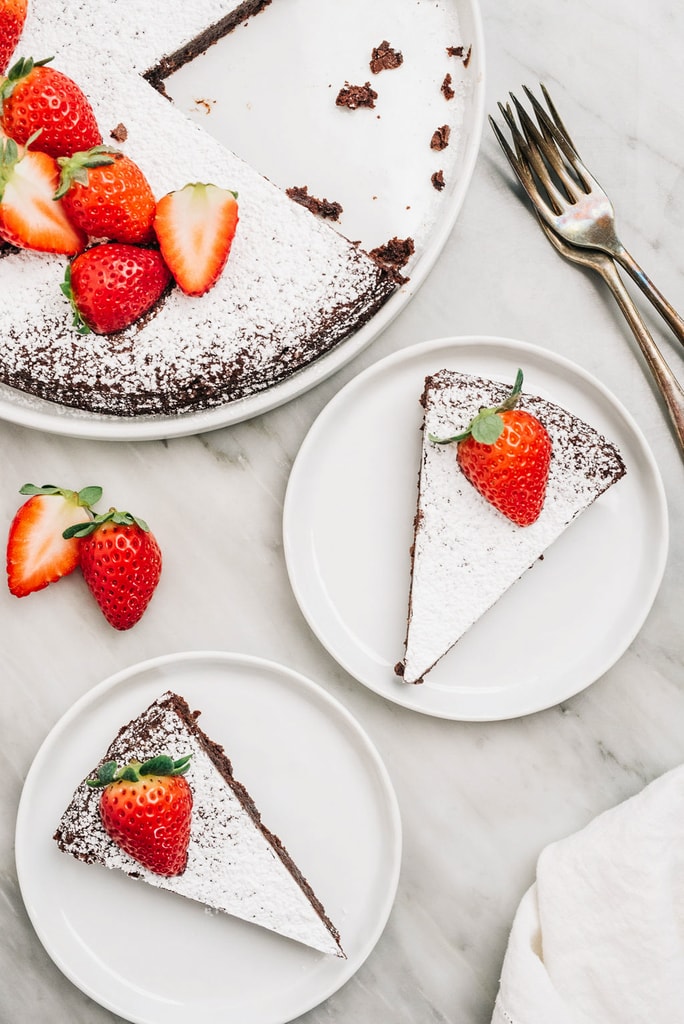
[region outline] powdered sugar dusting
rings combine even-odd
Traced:
[[[192,753],[187,779],[193,794],[193,811],[187,867],[182,874],[167,879],[146,869],[112,842],[102,826],[99,811],[100,791],[81,783],[61,820],[55,837],[61,849],[79,859],[119,870],[154,886],[203,903],[208,907],[239,917],[333,955],[342,955],[338,943],[310,897],[276,851],[279,841],[264,833],[246,807],[228,780],[218,771],[199,732],[190,728],[176,711],[178,697],[167,692],[120,732],[103,759],[124,763],[132,757],[142,761],[163,752],[176,759]]]
[[[143,168],[157,197],[190,181],[209,181],[238,192],[240,220],[227,268],[212,292],[196,300],[175,290],[142,322],[114,336],[79,338],[71,326],[71,309],[59,289],[67,260],[6,250],[0,261],[0,371],[3,382],[46,399],[92,411],[118,415],[165,414],[215,406],[271,387],[330,349],[369,319],[395,287],[366,255],[294,202],[187,119],[138,74],[230,10],[235,5],[204,0],[192,4],[149,2],[130,12],[136,24],[120,20],[108,0],[68,5],[64,18],[56,19],[50,2],[35,0],[21,41],[25,53],[54,54],[54,65],[78,81],[91,101],[104,136],[121,121],[128,131],[122,149]],[[106,53],[93,61],[93,49]]]
[[[618,450],[587,424],[560,407],[537,396],[522,394],[519,406],[537,415],[552,438],[552,457],[544,507],[538,520],[529,527],[518,527],[490,505],[464,477],[457,463],[455,445],[437,445],[427,436],[450,437],[464,429],[480,407],[497,405],[511,391],[509,386],[444,369],[426,381],[424,426],[406,652],[403,675],[406,682],[417,682],[501,596],[535,562],[575,518],[626,472]]]

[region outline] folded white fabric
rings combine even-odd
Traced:
[[[581,831],[546,848],[538,859],[536,881],[521,900],[510,934],[492,1024],[684,1024],[684,765],[662,776],[632,798],[600,815]]]

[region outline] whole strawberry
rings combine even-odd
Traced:
[[[55,160],[47,154],[26,148],[21,153],[14,139],[0,139],[0,239],[20,248],[67,255],[73,255],[82,251],[86,244],[86,236],[72,224],[66,214],[62,202],[52,200],[59,173]]]
[[[4,74],[9,64],[22,32],[26,17],[28,5],[28,0],[0,0],[0,74]]]
[[[115,761],[105,762],[98,771],[97,778],[86,780],[90,787],[103,789],[100,799],[100,815],[104,829],[117,845],[147,869],[157,874],[168,877],[182,873],[186,866],[190,836],[193,799],[191,789],[184,775],[189,766],[190,754],[176,761],[165,755],[158,755],[144,762],[132,761],[120,769]]]
[[[91,105],[79,86],[69,77],[56,69],[46,66],[52,58],[35,62],[32,58],[22,58],[11,67],[4,79],[0,80],[0,124],[5,134],[20,144],[26,144],[30,136],[41,133],[35,148],[54,157],[69,156],[76,151],[94,147],[102,142],[101,134]]]
[[[63,538],[64,531],[75,524],[82,524],[85,513],[92,514],[91,506],[99,501],[102,491],[100,487],[86,487],[78,492],[50,485],[38,486],[26,483],[19,492],[30,497],[18,510],[10,526],[7,545],[6,562],[9,591],[17,597],[23,597],[43,588],[74,571],[80,562],[79,540]]]
[[[88,249],[79,255],[67,268],[61,289],[71,303],[74,313],[74,324],[81,333],[109,334],[130,326],[159,301],[171,280],[170,273],[158,251],[120,243],[104,243]]]
[[[499,406],[481,409],[462,433],[442,440],[430,434],[430,439],[439,444],[458,442],[457,458],[464,475],[488,501],[508,518],[520,526],[529,526],[537,520],[543,507],[550,466],[552,444],[546,428],[533,414],[515,407],[521,392],[523,375],[519,369],[514,386],[509,396]]]
[[[63,535],[66,539],[79,538],[81,570],[86,583],[109,623],[117,630],[127,630],[139,621],[146,609],[159,582],[162,566],[162,557],[158,543],[145,522],[127,512],[111,509],[107,512],[97,515],[91,520],[68,528]]]
[[[69,158],[60,158],[60,182],[55,194],[55,199],[61,199],[72,222],[90,237],[134,244],[145,244],[154,240],[153,225],[156,203],[152,190],[142,170],[128,157],[116,150],[105,146],[96,146],[88,150],[76,152]]]

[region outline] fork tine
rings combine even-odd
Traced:
[[[511,94],[524,134],[524,145],[523,152],[526,161],[547,193],[555,213],[560,214],[569,201],[574,204],[583,192],[578,186],[576,181],[568,174],[564,163],[553,142],[543,137],[539,130],[515,96]],[[559,191],[556,180],[563,186],[564,194]],[[552,176],[551,171],[555,176],[556,181]]]
[[[580,179],[581,188],[578,188],[578,180],[569,174],[563,155],[559,150],[559,143],[550,121],[547,126],[548,132],[544,131],[544,124],[542,120],[542,132],[534,123],[525,109],[516,97],[511,95],[525,135],[529,143],[527,157],[546,188],[553,191],[555,201],[562,203],[563,199],[549,173],[549,167],[564,188],[567,199],[576,203],[582,191],[586,191],[583,181]]]
[[[540,217],[547,219],[557,211],[551,208],[541,197],[531,169],[524,152],[528,148],[524,139],[512,118],[512,112],[499,103],[499,107],[511,130],[516,150],[515,154],[495,120],[490,115],[489,120],[496,137],[519,181]]]
[[[572,139],[552,100],[548,91],[544,84],[540,82],[540,87],[551,116],[556,126],[564,137],[566,141],[576,155],[579,155]]]

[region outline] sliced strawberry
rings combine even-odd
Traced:
[[[170,273],[158,251],[120,243],[104,243],[90,248],[76,258],[67,270],[62,290],[71,302],[75,313],[74,324],[82,334],[91,331],[100,334],[112,333],[123,329],[136,321],[160,299],[171,279]]]
[[[84,250],[87,237],[70,222],[61,202],[52,199],[60,175],[55,159],[46,154],[26,148],[21,153],[13,138],[0,139],[0,238],[18,247],[60,254],[73,255]]]
[[[237,193],[209,184],[194,183],[162,197],[157,204],[154,226],[162,254],[176,282],[184,293],[191,295],[202,295],[215,284],[227,261],[238,222]]]
[[[40,488],[28,483],[19,492],[30,496],[17,512],[10,527],[7,546],[7,573],[9,590],[19,598],[41,589],[73,571],[79,563],[79,541],[63,539],[63,532],[71,526],[83,521],[85,511],[90,514],[90,506],[98,501],[101,495],[100,487],[89,487],[77,492],[47,485]]]
[[[0,74],[4,74],[8,66],[23,29],[27,12],[28,0],[0,0]]]

